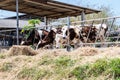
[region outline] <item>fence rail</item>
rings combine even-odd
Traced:
[[[90,34],[90,30],[92,29],[90,29],[86,38],[87,38],[87,41],[85,43],[81,43],[86,45],[91,44],[119,44],[120,42],[119,41],[120,35],[119,37],[120,32],[118,35],[119,36],[111,36],[111,38],[108,34],[110,34],[112,32],[114,33],[114,31],[112,31],[114,27],[115,27],[116,23],[117,19],[118,20],[118,24],[117,25],[120,26],[120,16],[118,16],[114,17],[103,18],[95,19],[81,21],[77,21],[71,22],[68,24],[72,25],[76,25],[75,24],[80,26],[78,27],[84,27],[85,25],[90,26],[95,26],[96,24],[100,24],[100,29],[97,34],[98,36],[100,34],[101,26],[102,28],[103,24],[106,24],[109,29],[108,30],[106,33],[109,33],[104,35],[106,36],[104,37],[105,41],[109,41],[107,42],[98,42],[96,37],[96,39],[95,43],[89,43],[87,42]],[[16,29],[10,29],[8,30],[0,30],[0,36],[4,36],[3,32],[4,33],[14,31],[16,31]],[[42,28],[52,26],[50,27],[55,26],[56,26],[58,25],[53,25],[47,24],[49,25],[45,25],[41,26]],[[112,38],[112,39],[116,38],[118,39],[114,42],[111,41],[111,43],[109,39]],[[60,25],[67,25],[68,23],[63,23]],[[10,37],[8,36],[12,37],[11,35],[6,35],[6,36]],[[40,27],[36,27],[38,30],[39,28],[42,29]],[[14,37],[16,36],[13,36],[13,38]],[[7,22],[6,23],[7,25]]]

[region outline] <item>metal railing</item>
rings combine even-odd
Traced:
[[[119,25],[120,25],[120,17],[118,16],[116,17],[103,18],[97,19],[88,20],[80,21],[73,22],[70,24],[83,24],[84,26],[81,25],[81,27],[85,27],[86,23],[90,23],[86,25],[90,27],[97,25],[96,24],[96,23],[101,25],[100,26],[98,33],[97,34],[97,35],[98,36],[99,35],[103,24],[106,24],[108,28],[108,29],[104,36],[104,42],[100,42],[102,41],[98,42],[97,38],[99,38],[97,36],[96,38],[95,42],[93,43],[89,43],[87,42],[90,34],[91,28],[90,29],[88,33],[86,42],[82,43],[82,45],[91,45],[89,44],[95,45],[99,45],[97,44],[101,45],[105,44],[104,45],[106,44],[107,45],[113,44],[117,44],[120,45],[119,39],[120,37],[119,33],[120,34],[119,32],[118,36],[114,37],[115,36],[110,37],[109,35],[110,33],[116,25],[116,24]],[[113,38],[117,38],[115,42],[114,40],[114,42],[109,40],[110,38],[115,39]],[[118,19],[119,23],[115,23]],[[81,33],[80,34],[81,36]]]
[[[120,43],[119,40],[120,36],[119,35],[114,37],[115,36],[110,37],[109,35],[115,26],[116,24],[117,19],[119,22],[120,22],[119,18],[120,20],[120,16],[116,16],[118,17],[111,17],[105,18],[95,19],[80,21],[76,21],[74,22],[62,23],[61,27],[63,25],[67,25],[69,23],[70,25],[69,26],[77,24],[78,25],[80,26],[78,27],[85,27],[87,24],[87,26],[91,26],[90,31],[89,29],[88,34],[86,38],[87,39],[86,42],[82,43],[82,45],[84,44],[85,45],[92,44],[93,46],[93,44],[97,45],[100,44],[98,45],[107,44],[115,44],[113,43],[118,44]],[[99,35],[101,28],[103,24],[106,24],[108,28],[108,30],[104,36],[105,36],[104,39],[105,37],[105,41],[103,42],[98,42],[97,37],[96,39],[94,43],[88,43],[88,41],[90,33],[92,26],[95,26],[96,24],[100,24],[100,28],[97,34],[97,36]],[[16,29],[11,29],[7,30],[0,30],[0,34],[3,35],[5,34],[1,34],[4,32],[16,31]],[[58,26],[56,25],[44,25],[40,27],[44,27],[43,28],[47,26],[48,27],[49,26],[53,27],[51,26]],[[109,40],[110,38],[115,39],[113,38],[117,38],[116,41],[113,42]],[[37,29],[39,29],[38,26]],[[7,36],[8,36],[10,35],[5,35]],[[120,23],[119,24],[117,25],[120,25]],[[79,43],[80,44],[81,46],[81,43]],[[81,33],[80,34],[81,36]]]

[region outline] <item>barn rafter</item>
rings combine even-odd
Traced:
[[[84,12],[85,10],[85,14],[97,13],[101,11],[93,9],[92,9],[79,6],[77,6],[73,5],[60,2],[52,0],[19,0],[19,12],[22,13],[33,15],[36,15],[42,17],[46,16],[48,18],[58,18],[70,16],[77,16],[81,14],[83,10]],[[4,0],[0,1],[0,9],[12,11],[16,11],[16,0]]]
[[[70,19],[69,17],[72,16],[77,16],[82,15],[81,18],[82,21],[85,18],[83,17],[85,12],[85,14],[97,13],[101,11],[93,9],[92,9],[79,6],[69,4],[60,2],[53,0],[0,0],[0,9],[5,10],[12,11],[16,12],[16,27],[17,25],[16,29],[17,39],[17,44],[19,44],[19,25],[20,27],[19,22],[19,14],[17,13],[21,12],[19,13],[23,13],[27,15],[32,15],[42,17],[44,17],[46,28],[47,28],[47,18],[57,18],[68,17],[68,21],[68,26],[70,26]]]

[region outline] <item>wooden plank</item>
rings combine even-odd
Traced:
[[[9,37],[13,38],[17,38],[17,36],[13,35],[4,34],[0,34],[1,37],[4,37],[11,38]],[[24,38],[21,36],[19,36],[19,39]]]
[[[0,34],[2,32],[7,32],[16,31],[16,29],[10,29],[8,30],[0,30]]]
[[[0,0],[0,5],[3,4],[5,5],[6,4],[14,0],[2,0],[1,2]]]
[[[48,3],[46,2],[50,0],[25,0],[25,1],[29,1],[33,2],[34,1],[34,2],[43,3]]]

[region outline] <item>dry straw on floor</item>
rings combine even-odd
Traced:
[[[64,69],[63,68],[59,71],[61,72],[65,72],[65,76],[67,73],[67,71],[64,71],[64,70],[69,69],[68,73],[69,72],[73,70],[76,67],[88,64],[88,63],[92,64],[93,63],[97,61],[95,60],[103,59],[120,58],[120,47],[116,47],[102,48],[86,47],[82,47],[74,50],[70,52],[68,52],[64,49],[52,49],[54,50],[48,49],[42,49],[34,50],[30,47],[24,46],[14,46],[10,48],[7,55],[3,54],[1,55],[5,56],[5,58],[1,58],[0,61],[0,67],[6,68],[7,67],[1,64],[7,64],[9,65],[6,66],[11,68],[10,69],[10,71],[1,71],[0,74],[0,80],[27,80],[26,77],[22,79],[20,79],[17,77],[20,71],[21,72],[25,67],[29,69],[30,68],[36,68],[36,67],[40,69],[52,72],[53,73],[50,73],[51,76],[47,77],[45,76],[41,78],[44,78],[39,80],[56,80],[60,78],[63,80],[68,80],[68,78],[66,79],[64,79],[63,75],[61,76],[62,75],[58,73],[57,76],[55,71],[60,69],[57,69],[61,67],[56,68],[58,67],[54,64],[56,64],[56,60],[60,60],[60,62],[65,60],[70,60],[74,62],[75,61],[74,65],[72,66],[67,67]],[[98,77],[98,80],[105,80],[105,78],[103,75],[101,79],[100,77],[102,76]],[[76,80],[76,78],[75,77],[71,77],[71,80]],[[36,55],[34,56],[25,56],[27,55]],[[93,80],[93,78],[92,78],[89,80]],[[12,55],[14,56],[9,56],[8,55]],[[17,56],[15,56],[13,55],[15,55],[19,55]],[[28,79],[31,80],[33,79]],[[7,68],[8,70],[9,68]],[[49,73],[47,74],[49,75]]]
[[[72,53],[76,54],[80,54],[82,56],[93,56],[97,54],[98,54],[99,50],[97,48],[89,47],[82,47],[84,48],[79,48],[71,52]]]
[[[38,54],[37,52],[30,47],[28,46],[15,46],[17,45],[13,46],[9,49],[8,54],[12,56],[15,55],[25,55],[32,56]]]

